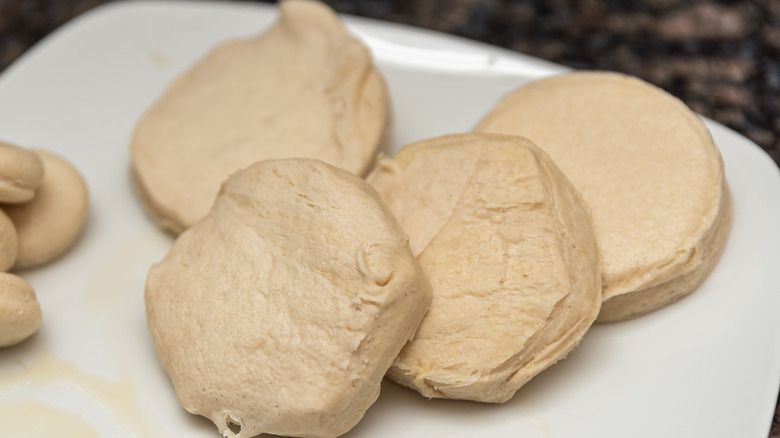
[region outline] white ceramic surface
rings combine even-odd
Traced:
[[[52,264],[20,273],[36,288],[45,318],[39,332],[21,346],[0,350],[0,436],[26,436],[18,426],[23,421],[50,419],[57,436],[84,436],[46,412],[87,424],[103,437],[219,437],[212,423],[185,412],[177,403],[170,381],[158,362],[145,326],[143,287],[147,268],[163,256],[171,242],[145,215],[128,182],[128,143],[138,117],[172,79],[219,40],[258,33],[276,17],[273,8],[249,4],[133,2],[103,6],[65,25],[12,65],[0,78],[0,138],[25,146],[50,149],[67,157],[83,172],[90,188],[92,205],[86,230],[75,248]],[[593,327],[577,350],[524,387],[511,401],[501,405],[427,399],[386,381],[379,399],[348,437],[676,437],[681,436],[766,438],[780,382],[780,172],[767,155],[751,142],[716,123],[707,122],[724,156],[735,207],[732,233],[719,265],[698,291],[674,305],[635,320]],[[394,120],[392,147],[431,136],[469,130],[502,94],[527,80],[563,70],[554,65],[510,52],[433,33],[361,19],[346,18],[354,31],[370,45],[392,92]]]

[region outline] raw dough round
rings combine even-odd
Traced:
[[[318,2],[296,0],[281,2],[279,21],[264,34],[250,39],[228,42],[214,49],[190,70],[173,83],[158,102],[152,106],[139,122],[131,146],[132,170],[140,196],[157,225],[178,234],[208,213],[223,181],[232,173],[262,159],[297,157],[315,158],[360,175],[365,175],[379,150],[387,117],[387,99],[384,81],[374,67],[369,50],[347,32],[339,18],[325,5]]]
[[[18,343],[29,337],[39,328],[41,321],[41,310],[32,287],[22,278],[10,273],[0,272],[0,347],[7,347]]]
[[[378,395],[382,377],[405,342],[412,336],[430,303],[430,287],[408,245],[408,239],[372,187],[353,174],[313,159],[286,159],[259,162],[229,177],[208,216],[180,235],[165,258],[149,270],[145,294],[148,326],[160,359],[171,378],[180,403],[187,411],[210,418],[225,436],[254,436],[261,433],[314,437],[335,437],[354,427]]]
[[[598,72],[578,72],[552,77],[525,85],[506,95],[479,124],[476,131],[520,135],[531,139],[548,153],[579,190],[592,212],[593,223],[603,262],[603,307],[598,321],[614,321],[641,315],[673,302],[696,288],[711,271],[723,250],[730,227],[731,203],[720,154],[703,122],[680,101],[662,90],[638,79],[616,73]]]
[[[35,195],[35,191],[42,179],[44,171],[42,163],[36,154],[26,149],[4,142],[0,141],[0,202],[7,203],[17,203],[29,201]]]
[[[525,138],[483,134],[464,134],[435,138],[406,146],[392,159],[383,159],[369,177],[410,238],[410,245],[432,285],[433,299],[429,311],[414,337],[395,360],[388,374],[395,381],[415,389],[427,397],[465,399],[486,402],[505,402],[532,377],[568,354],[577,344],[596,318],[601,304],[601,285],[597,247],[585,204],[571,184],[545,153]]]
[[[18,239],[18,251],[14,269],[30,268],[41,265],[55,258],[67,250],[75,241],[80,234],[86,219],[88,207],[88,194],[85,182],[79,172],[68,161],[53,153],[41,150],[35,150],[45,168],[44,178],[37,190],[35,198],[27,203],[21,204],[6,205],[4,209],[16,228]]]

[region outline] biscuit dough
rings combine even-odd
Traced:
[[[39,328],[41,321],[41,310],[32,287],[22,278],[10,273],[0,272],[0,347],[5,347],[17,344],[30,336]]]
[[[662,90],[635,78],[608,72],[578,72],[549,78],[525,85],[506,95],[477,126],[476,131],[521,135],[531,139],[548,153],[579,190],[590,208],[603,262],[603,307],[598,321],[615,321],[641,315],[673,302],[696,288],[711,271],[725,246],[731,222],[731,200],[719,151],[701,120],[680,101]]]
[[[3,210],[0,210],[0,271],[4,272],[9,270],[14,264],[18,251],[18,240],[15,228],[11,220]]]
[[[193,224],[208,212],[223,181],[232,173],[262,159],[297,157],[315,158],[360,175],[366,174],[379,149],[387,117],[387,99],[384,81],[373,65],[369,50],[348,33],[339,19],[325,4],[311,1],[290,0],[281,2],[279,21],[265,33],[253,38],[229,42],[217,47],[172,84],[159,101],[151,107],[138,124],[131,144],[132,176],[144,204],[158,225],[177,234]]]
[[[408,239],[372,187],[353,174],[312,159],[263,160],[235,174],[225,183],[209,215],[180,235],[165,258],[149,270],[145,294],[148,326],[161,361],[170,376],[180,403],[187,411],[210,418],[224,435],[251,437],[261,433],[310,437],[335,437],[352,428],[378,396],[381,379],[405,342],[412,336],[430,303],[430,287],[408,245]]]
[[[428,397],[464,399],[486,402],[505,402],[528,380],[563,357],[575,347],[596,318],[602,299],[597,247],[585,205],[574,188],[547,155],[525,138],[480,134],[442,136],[406,146],[392,159],[383,159],[369,177],[410,238],[410,245],[432,285],[433,301],[415,336],[395,359],[388,376]]]
[[[15,227],[18,239],[18,252],[13,269],[20,269],[38,266],[52,260],[66,251],[73,244],[80,234],[86,220],[88,205],[88,192],[84,181],[78,170],[63,158],[53,153],[41,150],[35,150],[45,169],[44,177],[32,200],[23,204],[8,204],[4,208]]]
[[[44,171],[42,163],[36,154],[26,149],[4,142],[0,141],[0,202],[7,203],[14,203],[25,202],[33,198],[35,190],[42,180]]]

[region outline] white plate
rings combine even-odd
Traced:
[[[77,422],[106,437],[217,437],[213,424],[185,412],[177,403],[169,379],[159,364],[145,326],[143,287],[147,268],[164,255],[172,240],[157,230],[143,212],[128,183],[128,143],[138,117],[174,77],[218,41],[257,33],[275,19],[274,8],[250,4],[134,2],[111,4],[84,15],[55,32],[8,69],[0,79],[0,138],[23,145],[47,148],[65,155],[85,174],[93,202],[86,230],[75,249],[52,264],[21,274],[35,286],[45,316],[40,331],[24,344],[0,351],[0,437],[32,436],[36,426],[54,428],[57,436],[89,436],[75,429]],[[688,436],[766,438],[780,381],[780,175],[774,163],[753,143],[716,123],[707,122],[723,153],[735,204],[733,229],[721,261],[698,291],[674,305],[632,321],[594,327],[574,353],[526,385],[509,403],[497,405],[426,399],[386,381],[379,399],[349,437],[510,437],[647,437]],[[347,18],[349,24],[371,47],[391,89],[394,115],[393,147],[430,136],[470,130],[501,94],[525,81],[562,70],[550,64],[494,48],[436,34],[368,20]]]

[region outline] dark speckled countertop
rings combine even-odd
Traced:
[[[489,43],[576,68],[620,71],[638,76],[663,88],[682,99],[695,111],[718,121],[748,137],[769,153],[776,163],[780,163],[780,0],[737,1],[615,0],[589,0],[577,1],[555,0],[438,0],[416,1],[388,0],[325,0],[338,12],[386,20],[431,29]],[[69,19],[107,1],[103,0],[0,0],[0,72],[44,36]],[[780,409],[776,409],[769,437],[780,438]]]

